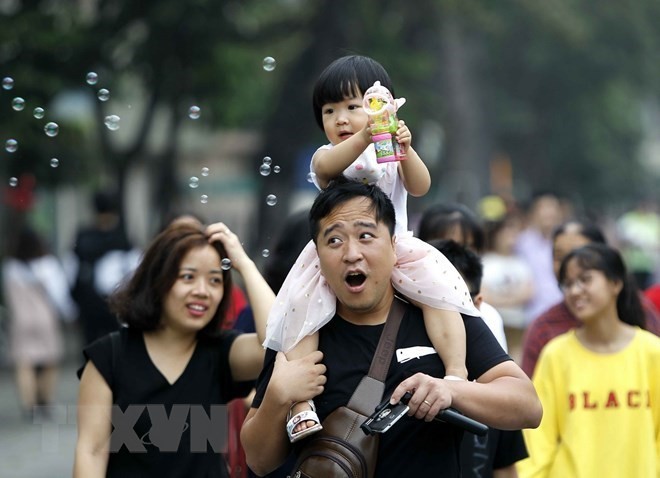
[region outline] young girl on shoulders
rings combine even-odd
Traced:
[[[407,195],[421,196],[427,193],[431,183],[429,171],[411,144],[413,136],[404,121],[399,120],[395,138],[406,156],[406,160],[378,163],[372,140],[369,117],[363,108],[363,94],[377,81],[394,95],[392,83],[385,69],[373,59],[362,56],[346,56],[336,60],[325,69],[316,83],[313,94],[313,106],[316,120],[330,143],[319,148],[311,159],[311,173],[318,188],[325,188],[331,180],[341,175],[371,184],[377,184],[392,200],[396,214],[396,249],[398,260],[392,279],[393,286],[402,294],[422,308],[427,332],[435,349],[441,357],[446,369],[446,378],[466,379],[465,350],[465,332],[460,313],[479,316],[464,281],[452,264],[436,249],[412,236],[407,224]],[[301,254],[285,281],[269,314],[265,346],[285,352],[289,359],[301,358],[318,348],[318,330],[335,316],[336,298],[321,275],[315,245],[311,240]],[[287,426],[288,437],[293,442],[322,429],[312,401],[293,404]],[[358,287],[366,279],[360,272],[346,277],[347,287]]]

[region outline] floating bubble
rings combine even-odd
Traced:
[[[193,189],[195,189],[199,187],[199,178],[195,176],[191,176],[189,180],[189,187]]]
[[[59,165],[59,160],[57,158],[53,158],[50,160],[50,164],[51,168],[57,168]]]
[[[18,179],[15,177],[10,177],[9,180],[9,186],[12,187],[16,187],[18,184]]]
[[[18,147],[18,142],[14,139],[10,139],[6,141],[5,146],[5,150],[10,153],[13,153],[17,151]]]
[[[189,109],[188,114],[189,118],[195,120],[199,119],[201,115],[201,111],[200,107],[196,106],[191,106]]]
[[[14,82],[13,78],[9,77],[5,77],[2,81],[2,86],[4,90],[9,90],[13,89],[14,86]]]
[[[262,163],[266,165],[271,165],[272,161],[271,157],[267,156],[266,155],[263,159]]]
[[[48,122],[44,127],[45,134],[50,137],[54,137],[58,135],[59,131],[59,126],[57,123],[53,122]]]
[[[276,66],[276,60],[272,57],[268,56],[263,59],[263,68],[264,70],[269,72],[274,70]]]
[[[12,108],[16,111],[22,111],[25,107],[25,101],[23,98],[19,97],[15,97],[12,101]]]
[[[96,85],[98,81],[98,74],[95,72],[88,72],[86,76],[86,83],[89,85]]]
[[[271,171],[271,167],[267,164],[262,164],[260,167],[259,171],[262,176],[266,176],[270,175]]]
[[[221,262],[221,268],[226,271],[230,269],[231,269],[232,265],[231,260],[228,258],[223,258]]]
[[[271,194],[267,196],[266,201],[267,205],[272,206],[276,205],[277,203],[277,198],[275,195]]]
[[[110,97],[110,93],[108,89],[103,88],[99,90],[98,89],[97,95],[98,99],[103,102],[104,102],[108,101]]]
[[[208,202],[208,196],[206,195],[201,195],[200,200],[201,203],[203,204],[207,204]]]
[[[116,115],[110,115],[105,117],[104,122],[105,125],[109,130],[114,131],[118,130],[120,126],[120,117]]]
[[[42,107],[37,107],[33,110],[33,114],[34,118],[38,119],[42,119],[44,117],[45,111]]]
[[[315,173],[311,172],[307,174],[306,178],[307,182],[312,183],[313,185],[316,176]]]
[[[267,257],[271,254],[270,253],[269,249],[263,249],[262,252],[262,256],[266,258]]]
[[[277,165],[273,167],[274,174],[275,172],[276,174],[280,172],[280,166]]]
[[[203,167],[201,170],[201,175],[205,177],[209,176],[209,173],[210,171],[208,167]]]

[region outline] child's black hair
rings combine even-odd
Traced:
[[[313,105],[314,115],[319,127],[323,129],[322,110],[323,104],[340,102],[346,98],[352,98],[358,95],[363,95],[366,90],[378,81],[391,92],[392,96],[396,98],[390,77],[382,65],[376,61],[368,57],[357,55],[351,55],[342,57],[332,62],[320,75],[315,85],[313,93]]]

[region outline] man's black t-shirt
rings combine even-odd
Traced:
[[[459,453],[463,431],[452,426],[438,422],[429,423],[406,416],[386,433],[380,436],[379,454],[375,477],[427,476],[460,477]],[[320,331],[319,348],[324,354],[323,362],[327,368],[327,382],[323,393],[314,400],[321,420],[338,407],[346,405],[362,377],[367,374],[384,325],[368,326],[351,324],[337,315]],[[438,353],[428,351],[433,347],[425,330],[421,309],[408,305],[397,336],[396,350],[386,381],[385,394],[389,395],[402,380],[419,372],[443,378],[445,370]],[[481,318],[464,316],[467,341],[467,366],[470,380],[474,380],[494,366],[510,359],[500,346]],[[276,353],[268,349],[264,369],[257,383],[257,392],[252,407],[259,407],[271,376]]]

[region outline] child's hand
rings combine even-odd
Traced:
[[[411,145],[412,139],[412,135],[409,129],[403,120],[398,120],[398,128],[396,132],[396,138],[397,142],[401,145],[404,152],[407,153]]]

